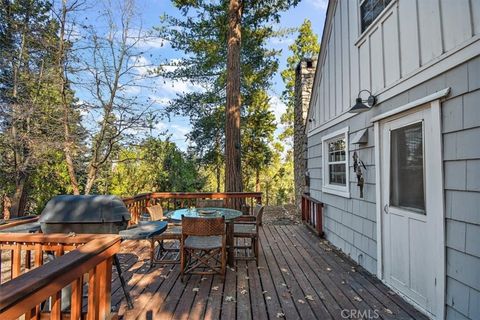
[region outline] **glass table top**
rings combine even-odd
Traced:
[[[222,208],[208,207],[206,208],[192,208],[180,209],[173,211],[169,214],[170,219],[175,220],[181,220],[182,215],[189,217],[214,218],[224,216],[226,221],[232,220],[242,215],[242,212],[234,209]]]

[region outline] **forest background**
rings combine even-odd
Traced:
[[[5,216],[18,216],[27,213],[38,213],[50,198],[58,194],[111,194],[126,196],[155,191],[184,192],[220,192],[224,190],[225,176],[225,98],[228,1],[171,1],[176,13],[161,14],[154,28],[144,28],[140,10],[134,0],[105,1],[73,0],[54,1],[42,0],[6,0],[0,4],[0,181],[1,212]],[[310,21],[306,19],[298,28],[280,28],[281,13],[296,5],[298,1],[245,1],[242,18],[241,73],[241,153],[243,190],[248,191],[262,191],[267,204],[293,203],[293,94],[295,67],[302,58],[315,58],[319,50],[318,37],[313,33]],[[175,117],[186,118],[191,127],[186,135],[189,143],[181,146],[161,124]],[[287,108],[278,123],[272,106],[272,79],[280,72],[285,86],[281,98]],[[285,70],[279,70],[279,56],[283,53],[269,45],[273,39],[281,40],[292,38]],[[166,102],[155,95],[162,86],[186,84],[189,90],[177,90],[174,96]],[[148,52],[148,46],[168,46],[178,54],[174,59]]]

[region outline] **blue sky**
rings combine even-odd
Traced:
[[[278,28],[285,28],[298,27],[306,19],[310,19],[315,33],[321,38],[328,0],[303,0],[297,6],[282,14]],[[164,105],[178,93],[197,89],[188,82],[173,82],[163,79],[150,80],[149,87],[141,88],[133,88],[131,94],[147,97],[154,101],[153,108],[161,110]],[[280,73],[286,66],[286,60],[289,55],[288,47],[297,35],[292,33],[288,38],[278,39],[273,39],[267,44],[272,48],[282,50],[279,60],[280,65],[278,73],[274,76],[272,89],[270,93],[272,109],[278,119],[285,110],[285,106],[279,98],[284,88]],[[169,0],[136,0],[143,30],[148,30],[160,24],[160,16],[165,13],[172,15],[179,15],[178,10],[172,6]],[[144,53],[139,64],[148,65],[153,65],[161,61],[181,58],[183,53],[175,51],[159,39],[153,38],[142,44]],[[171,116],[170,120],[164,118],[157,123],[155,133],[166,130],[171,136],[171,140],[175,142],[182,150],[186,150],[189,143],[186,139],[186,135],[190,130],[190,125],[187,118]],[[139,68],[140,72],[147,72],[149,68]],[[277,133],[281,132],[281,125],[278,123]],[[81,99],[83,94],[79,92]]]

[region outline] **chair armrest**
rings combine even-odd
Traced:
[[[255,225],[258,223],[255,221],[242,221],[237,223],[235,223],[233,224],[240,225]]]
[[[255,216],[243,215],[241,216],[240,216],[234,220],[234,223],[253,222],[257,221]]]

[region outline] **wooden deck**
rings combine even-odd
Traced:
[[[112,292],[112,304],[121,319],[274,319],[282,318],[289,319],[428,319],[381,283],[345,256],[330,247],[327,242],[319,238],[302,225],[265,225],[261,231],[260,261],[238,261],[235,270],[229,267],[224,284],[219,276],[190,276],[184,285],[179,279],[179,265],[159,265],[149,268],[149,243],[127,241],[122,244],[121,264],[134,302],[134,309],[128,311],[118,279],[114,274]]]

